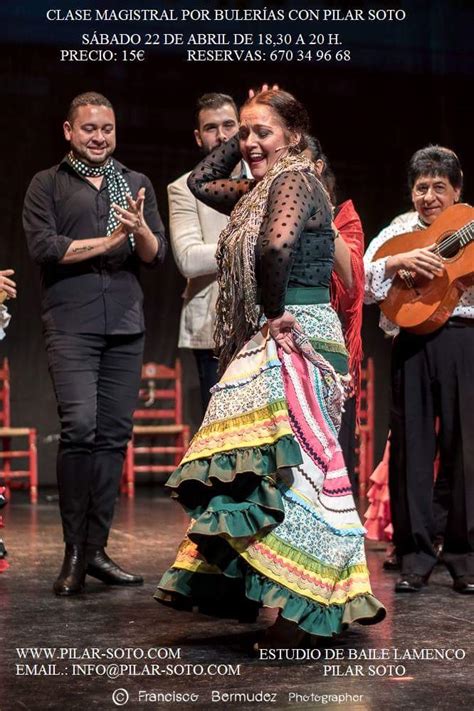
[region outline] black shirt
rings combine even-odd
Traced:
[[[110,203],[105,178],[99,190],[75,171],[64,158],[60,164],[35,175],[30,184],[24,202],[23,223],[30,255],[41,268],[42,298],[42,316],[45,327],[69,332],[113,335],[141,333],[144,329],[143,293],[138,280],[139,259],[129,240],[112,253],[71,264],[59,264],[73,240],[106,236]],[[159,247],[156,261],[163,261],[166,249],[163,224],[157,209],[156,198],[150,180],[145,176],[130,170],[113,158],[116,167],[123,175],[134,198],[141,187],[146,188],[144,210],[145,221],[156,237]]]

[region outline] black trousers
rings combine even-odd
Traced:
[[[203,417],[210,401],[210,389],[218,382],[218,361],[212,349],[193,349],[194,356],[196,361],[199,378]]]
[[[389,482],[395,545],[400,556],[403,573],[428,574],[437,562],[432,542],[437,531],[433,507],[433,465],[438,447],[444,487],[444,505],[447,509],[443,558],[453,576],[474,574],[474,326],[451,319],[443,328],[427,336],[418,336],[403,332],[395,339],[392,358],[391,452],[389,471]],[[440,422],[439,432],[436,436],[435,423],[437,416]]]
[[[57,460],[57,473],[60,507],[65,543],[106,546],[113,515],[114,506],[119,487],[127,443],[131,436],[133,412],[137,402],[144,341],[144,334],[109,336],[94,334],[75,334],[49,330],[45,335],[49,367],[56,396],[61,427],[61,434]]]
[[[356,457],[356,400],[354,396],[347,399],[344,404],[344,409],[341,420],[341,425],[338,436],[338,440],[342,450],[346,467],[354,496],[358,495],[358,481],[355,473]]]

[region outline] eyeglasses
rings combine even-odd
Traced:
[[[448,190],[448,186],[443,183],[438,183],[434,185],[429,184],[425,184],[415,185],[413,188],[413,194],[421,197],[428,193],[430,190],[436,194],[440,196],[445,194]]]

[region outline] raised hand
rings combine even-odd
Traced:
[[[269,90],[270,86],[267,84],[263,84],[261,88],[256,90],[252,89],[253,88],[249,89],[248,95],[250,99],[255,97],[258,94]],[[272,90],[277,91],[279,90],[279,85],[275,84],[274,83],[271,87]]]

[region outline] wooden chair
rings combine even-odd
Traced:
[[[189,426],[183,423],[182,402],[182,377],[180,361],[177,360],[174,369],[152,362],[145,363],[142,368],[142,381],[139,393],[139,407],[135,410],[134,417],[133,437],[127,448],[122,489],[130,499],[134,497],[135,474],[141,472],[172,472],[178,465],[189,444]],[[142,459],[145,454],[153,463],[137,463],[137,458]],[[165,455],[165,462],[158,462],[156,455]],[[164,439],[166,443],[156,444],[151,442]]]
[[[37,503],[38,472],[37,467],[37,438],[36,429],[25,427],[11,427],[10,416],[10,376],[8,359],[4,357],[0,372],[0,439],[2,446],[0,453],[0,479],[8,491],[16,485],[29,487],[31,503]],[[18,437],[26,438],[28,443],[26,449],[18,450],[11,450],[12,439]],[[27,459],[27,469],[23,470],[13,469],[11,465],[13,459]]]
[[[356,471],[358,477],[359,489],[359,495],[362,499],[366,494],[369,480],[374,468],[374,366],[372,358],[368,358],[362,369],[361,380],[360,405],[360,418],[358,430],[358,443]]]

